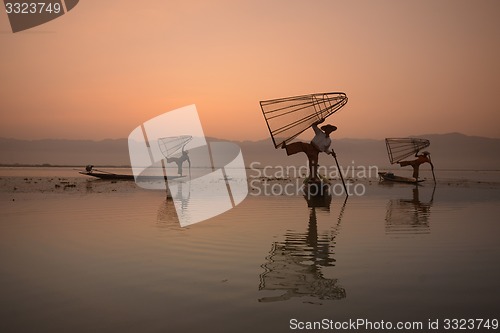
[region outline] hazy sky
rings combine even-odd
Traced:
[[[82,0],[72,11],[55,20],[24,32],[12,33],[3,6],[0,16],[0,137],[27,139],[55,138],[86,139],[125,138],[136,126],[157,115],[185,105],[196,104],[206,135],[227,139],[256,140],[270,137],[259,104],[260,100],[318,92],[341,91],[349,95],[348,105],[327,120],[339,127],[334,137],[379,138],[417,134],[458,132],[500,138],[500,0],[344,1],[250,0],[246,1]]]

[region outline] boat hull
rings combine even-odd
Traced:
[[[417,184],[424,181],[423,179],[417,179],[409,177],[396,176],[391,172],[379,172],[378,175],[379,173],[380,180],[391,182],[408,183],[413,184]]]
[[[134,181],[135,179],[134,175],[118,174],[111,173],[95,172],[90,172],[80,171],[79,173],[83,175],[94,177],[99,179],[108,180],[123,180]],[[155,176],[140,176],[139,175],[138,180],[145,181],[154,181],[158,180],[158,181],[162,180],[162,182],[165,178],[160,176],[161,177]],[[181,178],[184,176],[170,176],[166,178],[168,179],[174,179]]]

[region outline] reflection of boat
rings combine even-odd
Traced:
[[[309,181],[304,181],[304,197],[308,200],[315,200],[320,202],[330,200],[331,202],[330,184],[328,181],[322,180],[317,182]],[[310,204],[309,207],[313,207]]]
[[[378,175],[379,173],[380,180],[387,181],[395,182],[408,183],[412,183],[417,184],[424,181],[423,179],[417,179],[410,177],[405,177],[393,175],[395,174],[391,172],[379,172]]]
[[[308,203],[308,207],[312,208],[319,207],[329,210],[330,205],[332,197],[330,190],[330,184],[325,182],[319,182],[315,183],[306,183],[304,189],[304,197]]]
[[[267,262],[262,266],[265,270],[260,276],[259,290],[274,291],[281,291],[282,295],[259,298],[259,302],[270,302],[287,300],[294,297],[311,296],[321,299],[334,300],[346,298],[346,292],[344,288],[338,285],[338,280],[334,278],[325,278],[321,268],[335,266],[336,261],[333,257],[333,249],[346,202],[342,207],[337,223],[331,230],[319,233],[317,227],[316,207],[322,207],[328,209],[330,202],[328,201],[318,206],[307,200],[310,211],[309,221],[307,232],[288,232],[285,236],[285,240],[281,242],[273,242],[270,254],[266,258]]]

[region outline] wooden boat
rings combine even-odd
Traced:
[[[408,183],[417,184],[424,181],[423,179],[416,179],[412,177],[405,177],[393,175],[395,174],[391,172],[378,172],[381,181],[399,182],[404,183]]]
[[[83,175],[89,176],[105,180],[124,180],[133,181],[135,180],[134,175],[122,174],[118,174],[99,171],[80,171],[79,173]],[[139,176],[138,179],[140,181],[164,181],[164,176],[157,177],[159,176]],[[180,178],[185,176],[170,176],[166,179],[175,179]]]
[[[132,175],[121,174],[109,173],[97,172],[93,171],[91,172],[81,171],[78,173],[85,175],[101,179],[112,180],[134,180],[134,176]]]

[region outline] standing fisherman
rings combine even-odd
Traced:
[[[188,151],[185,151],[183,146],[182,151],[182,153],[180,157],[174,157],[168,158],[167,156],[167,163],[170,163],[174,162],[177,164],[178,168],[178,174],[182,176],[182,165],[184,161],[187,161],[190,168],[191,165],[190,160],[188,155]]]
[[[430,158],[430,154],[427,150],[421,153],[423,154],[415,154],[416,159],[409,161],[401,161],[397,163],[402,167],[410,165],[413,167],[413,178],[415,178],[415,180],[418,180],[419,172],[419,168],[421,164],[428,163],[432,166],[431,167],[432,171],[434,168]]]
[[[288,145],[284,142],[281,148],[286,149],[287,155],[292,155],[300,152],[304,152],[307,155],[309,164],[309,172],[310,182],[318,182],[319,180],[317,172],[318,166],[318,157],[320,152],[323,152],[334,155],[333,151],[328,151],[331,144],[331,140],[329,136],[333,131],[337,130],[337,127],[329,124],[318,128],[319,124],[324,122],[324,118],[312,124],[311,128],[315,131],[315,135],[310,143],[304,142],[295,142]]]

